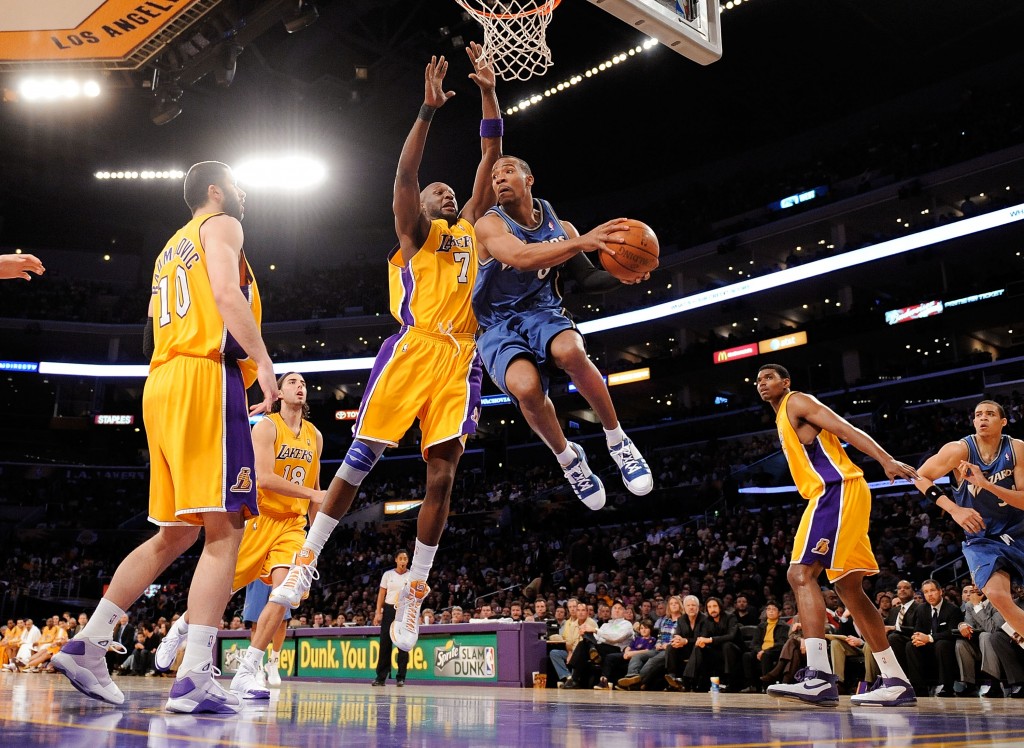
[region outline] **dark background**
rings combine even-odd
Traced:
[[[458,94],[435,118],[420,181],[447,180],[464,200],[476,161],[479,100],[464,50],[452,41],[482,40],[482,29],[451,0],[320,0],[318,21],[293,35],[277,22],[244,48],[231,88],[218,87],[211,74],[184,92],[181,116],[161,127],[149,120],[154,96],[135,81],[112,77],[102,98],[72,106],[0,104],[0,247],[110,251],[148,257],[187,216],[178,183],[97,181],[92,174],[101,169],[181,168],[204,158],[235,162],[250,154],[294,150],[321,156],[329,165],[329,180],[313,195],[284,195],[251,190],[247,203],[247,249],[256,262],[303,265],[333,257],[343,261],[385,253],[392,242],[391,185],[400,147],[422,96],[423,66],[431,54],[446,54],[453,60],[446,83]],[[537,177],[537,195],[549,198],[581,229],[623,212],[644,219],[644,206],[687,182],[734,178],[755,163],[814,158],[815,149],[840,138],[855,139],[896,117],[929,125],[929,107],[954,107],[980,80],[1003,86],[1020,71],[1024,5],[1016,0],[913,0],[870,4],[841,0],[752,0],[722,13],[723,58],[705,67],[661,46],[506,121],[505,151],[530,160]],[[547,31],[555,65],[545,75],[526,82],[499,82],[499,100],[506,106],[594,66],[643,39],[630,27],[585,0],[564,0]],[[356,65],[367,68],[366,81],[356,79]]]

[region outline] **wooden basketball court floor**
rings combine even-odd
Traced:
[[[606,747],[714,746],[718,748],[916,748],[948,746],[1024,746],[1024,713],[1018,700],[969,698],[919,700],[918,706],[889,709],[852,707],[847,696],[834,708],[813,707],[761,695],[697,694],[479,687],[417,686],[374,688],[369,685],[287,681],[267,702],[249,702],[239,715],[176,715],[162,708],[172,681],[166,678],[119,678],[127,702],[118,708],[83,696],[60,675],[0,673],[0,744],[7,746],[182,748],[187,746],[304,747],[329,746],[451,748],[457,746]]]

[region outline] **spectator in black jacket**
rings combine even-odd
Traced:
[[[698,628],[694,651],[691,655],[683,674],[684,680],[693,684],[694,690],[701,691],[707,690],[711,676],[719,676],[723,683],[737,690],[741,687],[742,673],[740,664],[741,652],[739,645],[740,639],[740,624],[732,613],[723,612],[721,601],[716,597],[709,597],[705,604],[706,617]]]

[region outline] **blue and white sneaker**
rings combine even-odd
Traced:
[[[878,678],[869,690],[864,693],[851,696],[851,703],[855,705],[892,707],[916,704],[916,698],[915,691],[911,684],[900,678]]]
[[[565,475],[577,497],[591,510],[599,510],[605,505],[606,497],[604,486],[597,475],[593,473],[588,464],[583,449],[577,444],[569,441],[568,445],[578,457],[563,469]]]
[[[775,684],[768,687],[767,692],[770,696],[796,699],[808,703],[823,706],[837,706],[839,701],[838,684],[838,676],[810,668],[803,668],[796,673],[794,684]]]
[[[220,673],[212,664],[212,660],[208,660],[189,671],[180,671],[171,689],[169,697],[165,705],[167,711],[189,714],[198,713],[211,713],[234,714],[241,710],[242,702],[239,696],[224,690],[213,677]]]
[[[609,448],[610,455],[619,468],[624,483],[630,492],[635,495],[642,496],[648,494],[653,488],[653,478],[650,468],[632,441],[627,436],[619,444]]]
[[[77,637],[64,644],[60,651],[51,658],[54,669],[67,677],[73,686],[85,695],[117,705],[123,704],[125,699],[123,694],[116,684],[110,678],[105,657],[108,648],[123,654],[126,650],[123,646],[107,637]]]

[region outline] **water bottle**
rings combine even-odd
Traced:
[[[710,693],[716,694],[720,692],[720,676],[710,676]]]

